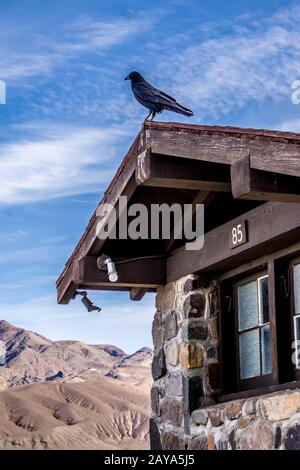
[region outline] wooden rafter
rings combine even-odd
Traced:
[[[91,219],[87,228],[73,252],[57,282],[58,303],[68,303],[78,286],[76,271],[79,260],[86,256],[96,256],[103,252],[105,241],[97,239],[97,225],[100,219],[99,208],[101,204],[106,203],[118,208],[120,195],[125,195],[130,198],[146,186],[160,187],[190,191],[199,190],[199,194],[209,191],[228,191],[232,185],[233,194],[238,198],[268,201],[298,201],[299,195],[297,180],[300,176],[300,135],[282,132],[213,126],[189,125],[178,123],[170,123],[146,122],[118,170]],[[241,184],[234,174],[245,170],[245,181]],[[247,248],[247,244],[236,249],[234,257],[241,249],[241,263]],[[296,209],[293,204],[285,210],[293,213]],[[102,289],[112,289],[112,285],[100,284]],[[245,159],[248,163],[246,169],[240,161]],[[166,254],[170,251],[173,245],[166,247]],[[174,276],[177,276],[178,264],[174,269]],[[117,289],[127,288],[116,284]],[[137,292],[133,291],[132,297],[138,296]],[[229,169],[232,165],[230,181]],[[210,263],[213,264],[215,257],[213,256]],[[133,283],[132,288],[140,288]],[[287,228],[287,234],[292,232]],[[167,265],[172,266],[172,260]]]
[[[233,196],[238,199],[246,199],[268,201],[293,202],[300,202],[300,182],[298,177],[258,170],[251,167],[251,161],[250,157],[248,157],[235,163],[231,167],[231,184]]]
[[[74,282],[82,288],[86,285],[105,286],[118,288],[119,287],[155,288],[166,283],[165,271],[165,259],[161,257],[134,259],[114,259],[118,275],[118,281],[114,283],[110,282],[106,270],[100,270],[97,266],[97,257],[93,256],[87,256],[78,260],[75,265]]]
[[[208,162],[200,160],[184,159],[172,156],[153,154],[150,148],[148,148],[138,156],[136,164],[136,181],[138,185],[142,184],[147,186],[160,187],[175,188],[191,190],[227,191],[231,191],[230,176],[230,167],[225,164]]]
[[[183,247],[177,250],[167,259],[167,282],[172,282],[188,274],[199,272],[208,272],[212,273],[217,272],[221,272],[230,269],[266,254],[280,249],[290,243],[294,243],[299,240],[300,234],[300,205],[298,204],[273,202],[264,204],[233,220],[224,224],[209,232],[205,235],[204,246],[202,249],[196,252],[187,250]],[[232,248],[230,241],[232,231],[232,227],[236,226],[242,221],[246,221],[248,228],[248,241],[242,245]]]

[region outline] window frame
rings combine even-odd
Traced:
[[[239,328],[238,293],[238,288],[253,281],[257,282],[259,278],[268,277],[268,294],[270,297],[269,288],[269,272],[267,268],[257,271],[249,275],[241,275],[237,281],[232,284],[234,304],[235,330],[235,336],[236,340],[235,344],[237,379],[237,385],[238,391],[242,391],[261,387],[271,385],[274,383],[273,376],[273,361],[271,361],[271,373],[267,374],[263,374],[247,378],[241,378],[240,355],[240,350],[239,339],[242,333]],[[271,315],[270,302],[269,305],[269,321],[268,323],[270,327],[270,354],[272,358],[272,345],[271,324]],[[245,331],[250,331],[258,329],[260,336],[260,332],[263,325],[258,324],[257,326]],[[260,354],[260,362],[261,360],[261,338],[259,338]]]
[[[291,266],[300,263],[300,241],[281,249],[252,260],[235,268],[224,271],[218,275],[220,285],[219,294],[219,327],[220,337],[219,352],[221,371],[221,391],[216,402],[223,403],[231,400],[247,398],[282,390],[300,388],[300,372],[298,375],[291,359],[292,353],[291,345],[292,341],[292,315],[294,315],[293,282],[291,271]],[[251,383],[241,389],[236,368],[231,366],[236,363],[237,358],[236,339],[236,328],[232,321],[236,319],[233,291],[232,286],[237,283],[254,277],[263,272],[267,272],[269,277],[268,289],[269,295],[269,310],[272,369],[272,383],[263,380],[263,376],[258,377],[257,384]]]
[[[289,281],[290,307],[291,329],[291,336],[293,341],[295,341],[295,319],[300,317],[300,313],[296,314],[295,296],[294,287],[294,276],[293,267],[300,264],[300,256],[296,256],[289,262],[289,266],[288,273]],[[294,363],[293,365],[294,373],[294,377],[296,380],[300,380],[300,357],[298,360],[298,369]]]

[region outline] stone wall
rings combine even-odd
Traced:
[[[216,281],[202,281],[195,276],[189,276],[177,282],[158,289],[156,300],[156,312],[154,317],[152,331],[154,347],[154,357],[152,366],[153,384],[151,392],[152,414],[150,425],[151,449],[181,450],[222,449],[300,449],[300,391],[285,391],[246,400],[238,400],[216,405],[216,399],[220,392],[220,371],[218,353],[218,285]]]

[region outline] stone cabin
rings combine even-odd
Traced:
[[[139,301],[146,292],[157,292],[152,332],[154,345],[152,401],[150,432],[152,449],[300,449],[300,358],[297,347],[300,333],[300,134],[263,130],[146,121],[124,159],[57,282],[58,302],[65,305],[76,296],[78,290],[128,290],[132,301]],[[198,203],[204,210],[204,246],[197,249],[186,250],[186,240],[176,237],[174,225],[167,240],[160,236],[153,239],[99,238],[99,228],[104,220],[111,233],[119,225],[124,209],[121,196],[127,196],[130,205],[143,204],[148,208],[154,204],[189,204],[193,208],[192,217],[196,217]],[[117,209],[117,217],[109,219],[111,209]],[[117,267],[117,280],[110,275]]]

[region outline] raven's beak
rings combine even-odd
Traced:
[[[129,78],[130,80],[129,75],[125,77],[124,80],[129,80]]]

